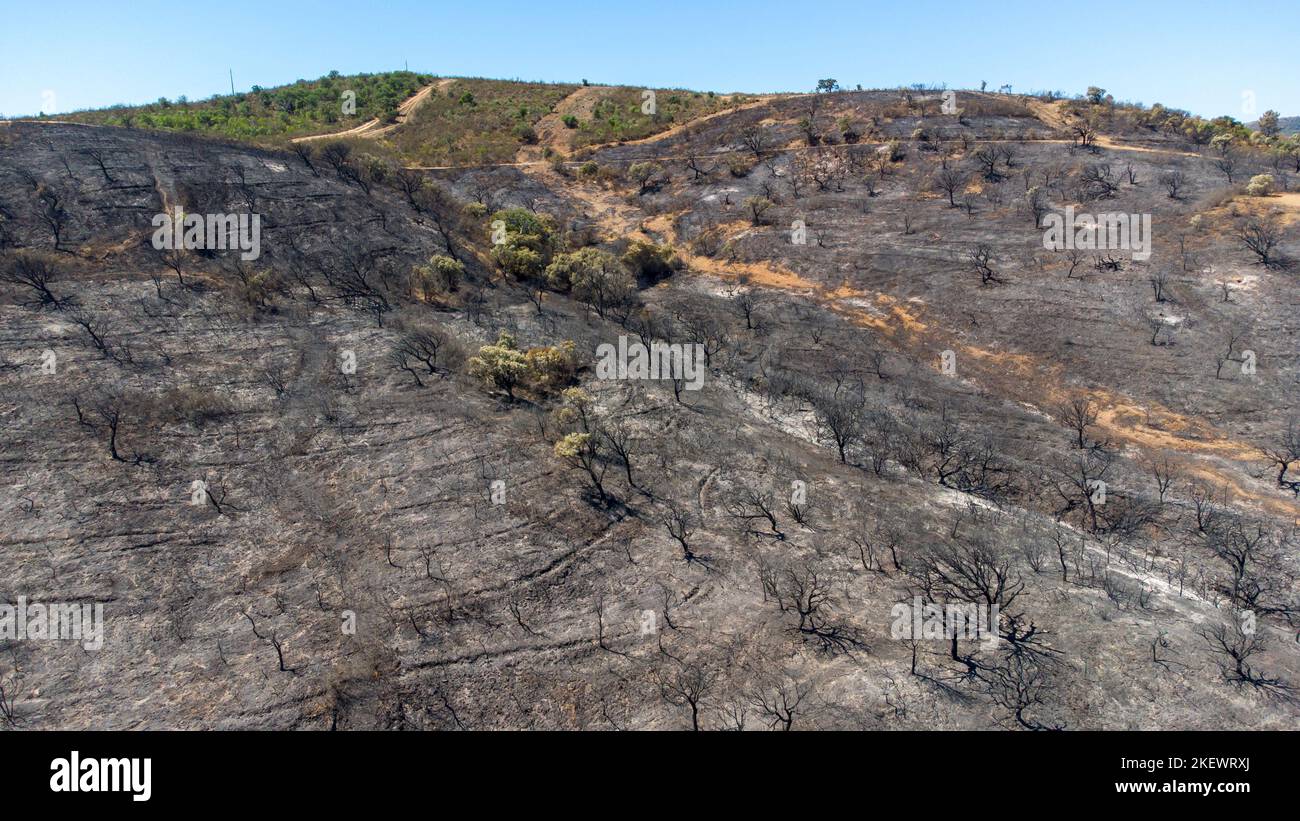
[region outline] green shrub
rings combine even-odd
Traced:
[[[596,248],[584,248],[576,252],[557,255],[546,270],[547,284],[558,291],[570,291],[575,298],[593,308],[603,317],[612,310],[617,311],[627,307],[632,303],[636,287],[624,264],[610,253]]]
[[[638,194],[643,194],[657,188],[659,184],[659,178],[664,172],[663,166],[651,161],[635,162],[629,167],[627,173],[628,179],[638,185]]]
[[[513,133],[518,140],[525,144],[532,145],[537,143],[539,139],[535,130],[531,125],[525,124],[520,124],[513,129]]]
[[[733,155],[726,160],[729,173],[734,177],[739,178],[747,177],[756,164],[756,160],[750,156],[744,155]]]
[[[670,245],[658,245],[644,240],[634,240],[628,247],[621,259],[622,263],[642,283],[649,284],[666,278],[685,266]]]
[[[413,291],[427,302],[433,294],[443,294],[456,291],[465,271],[464,264],[444,254],[438,254],[431,257],[428,264],[415,267],[413,274]]]
[[[548,393],[563,387],[571,382],[576,371],[575,344],[567,340],[556,346],[534,347],[525,352],[520,350],[513,335],[502,330],[495,344],[482,346],[478,355],[471,358],[468,363],[469,373],[491,389],[504,391],[508,398],[514,399],[516,389],[531,389],[540,393]]]
[[[1270,174],[1260,174],[1252,177],[1247,186],[1246,191],[1248,195],[1256,197],[1262,197],[1267,196],[1273,192],[1275,184],[1274,177]]]
[[[514,336],[502,330],[496,343],[481,347],[477,356],[471,358],[468,363],[470,375],[481,380],[488,388],[504,391],[509,398],[514,399],[514,390],[525,385],[528,379],[528,365],[523,351],[519,351]]]

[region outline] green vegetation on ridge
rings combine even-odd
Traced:
[[[611,90],[595,104],[589,119],[575,118],[574,126],[579,130],[574,141],[575,147],[621,141],[642,139],[694,119],[738,106],[746,101],[741,95],[722,96],[711,92],[700,92],[681,90],[659,90],[655,92],[654,114],[643,113],[644,90],[636,87],[620,87]]]
[[[312,81],[300,80],[290,85],[266,89],[254,85],[250,92],[215,96],[206,100],[190,102],[183,97],[173,101],[163,98],[155,103],[139,106],[115,106],[104,109],[76,112],[59,118],[90,124],[197,133],[256,142],[279,142],[295,136],[345,129],[375,118],[391,119],[402,102],[434,79],[430,76],[406,71],[343,76],[336,72]],[[344,114],[345,93],[355,91],[355,113]]]
[[[476,79],[457,79],[444,90],[436,91],[418,107],[402,127],[386,138],[407,162],[418,165],[468,165],[512,162],[520,146],[538,141],[532,126],[577,87],[571,85]]]

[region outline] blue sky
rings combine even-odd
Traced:
[[[1273,107],[1284,115],[1300,115],[1300,93],[1295,62],[1300,20],[1293,0],[1231,3],[1097,0],[1080,4],[990,0],[983,2],[896,1],[818,2],[573,2],[569,0],[421,2],[294,2],[230,0],[211,2],[0,1],[0,114],[12,116],[187,96],[194,100],[230,91],[229,68],[238,90],[314,78],[334,69],[347,73],[409,68],[437,74],[694,88],[724,92],[809,91],[824,76],[848,86],[883,87],[922,82],[961,88],[1010,83],[1015,91],[1050,89],[1074,94],[1099,84],[1121,99],[1180,107],[1202,115],[1254,119],[1243,106],[1243,93],[1253,92],[1256,113]]]

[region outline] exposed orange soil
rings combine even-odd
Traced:
[[[750,284],[809,296],[854,322],[881,331],[901,348],[908,347],[938,368],[937,356],[926,356],[947,348],[959,351],[961,376],[971,382],[998,382],[996,394],[1035,407],[1052,409],[1072,396],[1060,367],[1019,352],[989,350],[959,342],[955,337],[920,319],[923,308],[915,303],[905,303],[887,294],[866,292],[844,284],[832,290],[772,263],[736,263],[685,254],[690,270],[733,280],[745,276]],[[1156,405],[1143,406],[1115,391],[1099,388],[1088,393],[1100,407],[1096,424],[1100,438],[1153,454],[1167,451],[1213,483],[1230,487],[1239,499],[1253,501],[1272,513],[1292,518],[1300,516],[1300,502],[1277,495],[1247,474],[1261,463],[1258,448],[1225,435],[1209,424]],[[660,216],[646,222],[646,228],[673,241],[672,216]],[[1232,470],[1205,463],[1204,459],[1223,459],[1237,464]],[[857,307],[863,299],[872,301],[882,312]]]
[[[1234,197],[1227,203],[1206,213],[1215,218],[1215,222],[1226,224],[1230,222],[1233,210],[1240,212],[1244,211],[1254,215],[1275,215],[1281,224],[1289,225],[1300,221],[1300,192],[1280,192],[1262,197],[1240,196]]]
[[[1209,479],[1213,484],[1231,486],[1239,499],[1253,501],[1272,513],[1292,518],[1300,515],[1300,502],[1277,495],[1271,486],[1262,486],[1249,474],[1260,465],[1261,456],[1257,447],[1227,436],[1207,422],[1175,412],[1158,404],[1143,405],[1118,392],[1100,387],[1092,387],[1086,393],[1097,405],[1096,438],[1136,449],[1148,455],[1166,452],[1188,469]],[[963,355],[958,368],[969,381],[971,357],[978,363],[981,371],[975,381],[998,380],[998,394],[1053,414],[1054,408],[1075,396],[1076,392],[1064,387],[1065,375],[1058,365],[1041,361],[1029,355],[1004,351],[997,353],[966,344],[958,349]],[[1205,460],[1225,460],[1237,464],[1226,470]],[[1011,373],[1015,378],[1009,380],[998,378]]]
[[[1100,135],[1093,140],[1097,145],[1114,150],[1118,150],[1186,157],[1197,159],[1202,159],[1202,155],[1192,152],[1170,149],[1162,149],[1128,143],[1119,142],[1108,136]]]
[[[1049,126],[1063,130],[1068,129],[1069,124],[1064,113],[1065,101],[1046,102],[1030,98],[1024,98],[1030,111],[1035,117]]]

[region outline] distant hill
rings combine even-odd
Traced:
[[[1292,135],[1300,132],[1300,116],[1279,117],[1279,124],[1281,133],[1287,135]],[[1247,124],[1248,127],[1254,130],[1258,130],[1258,120]]]
[[[437,78],[428,74],[400,71],[346,76],[336,73],[269,89],[254,85],[250,91],[196,101],[163,99],[143,105],[121,105],[43,117],[80,123],[207,135],[269,146],[282,146],[297,138],[334,133],[344,138],[365,137],[380,143],[407,163],[422,165],[505,163],[514,160],[521,147],[539,145],[538,128],[570,148],[646,138],[702,116],[737,107],[749,101],[748,96],[676,89],[654,89],[653,106],[646,108],[645,88],[622,86],[593,86],[480,78]],[[355,111],[343,112],[344,93],[355,92]],[[555,107],[568,98],[568,104],[562,112]],[[399,110],[405,101],[410,110]]]

